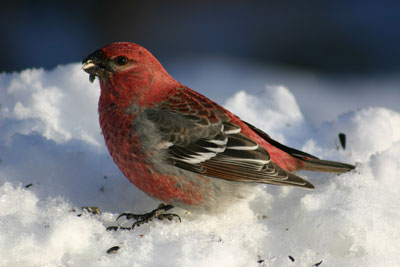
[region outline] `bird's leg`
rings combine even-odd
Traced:
[[[173,218],[177,218],[181,223],[181,219],[177,214],[169,213],[164,213],[167,211],[173,208],[173,206],[171,205],[166,205],[161,203],[156,209],[148,213],[143,214],[123,213],[118,216],[117,221],[122,217],[124,217],[128,220],[132,220],[131,219],[135,220],[131,227],[119,227],[121,229],[127,230],[131,230],[135,227],[149,222],[156,218],[160,220],[169,219],[167,220],[172,220]],[[109,230],[115,230],[119,228],[117,227],[109,227]]]

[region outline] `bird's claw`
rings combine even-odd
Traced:
[[[125,217],[128,220],[135,220],[131,227],[125,227],[119,226],[119,229],[126,230],[133,230],[134,228],[147,223],[153,220],[153,219],[157,219],[162,220],[167,219],[170,221],[176,218],[181,222],[181,219],[179,215],[171,213],[164,213],[167,211],[173,208],[173,206],[171,205],[160,204],[157,209],[154,210],[148,213],[142,214],[124,213],[120,214],[117,218],[117,222],[121,217]],[[112,230],[116,230],[115,227],[109,227],[111,231]]]

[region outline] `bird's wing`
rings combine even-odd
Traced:
[[[241,128],[231,123],[228,118],[221,113],[218,115],[213,103],[198,101],[192,99],[195,103],[185,101],[170,101],[163,103],[156,107],[145,109],[146,117],[154,123],[160,132],[164,143],[167,144],[169,162],[179,168],[209,176],[233,181],[254,182],[278,185],[290,185],[310,188],[314,188],[311,183],[291,173],[284,170],[272,162],[268,152],[256,143],[241,133]]]

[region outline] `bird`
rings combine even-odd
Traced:
[[[256,184],[265,184],[281,186],[292,186],[309,189],[314,189],[313,184],[294,173],[300,170],[323,172],[343,173],[355,169],[353,165],[320,159],[307,153],[284,145],[273,139],[265,132],[240,118],[210,99],[175,80],[149,51],[140,45],[128,42],[115,42],[93,52],[82,61],[82,69],[89,74],[89,79],[91,83],[98,78],[101,90],[98,106],[99,121],[106,145],[113,160],[127,179],[146,194],[165,203],[161,210],[165,211],[176,206],[192,212],[207,213],[217,213],[226,209],[250,193]],[[153,215],[159,212],[160,208],[153,211]]]

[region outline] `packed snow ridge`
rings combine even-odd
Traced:
[[[91,84],[79,64],[71,64],[49,71],[33,69],[11,74],[0,74],[0,266],[312,266],[318,263],[322,266],[397,266],[400,261],[400,182],[400,114],[385,107],[371,107],[353,110],[315,127],[308,122],[291,91],[283,86],[270,86],[255,94],[246,90],[237,92],[225,102],[225,106],[243,119],[266,131],[275,139],[322,158],[356,164],[356,170],[342,175],[314,173],[301,173],[317,187],[312,191],[295,188],[258,185],[250,198],[236,204],[224,213],[212,216],[191,214],[175,208],[183,222],[155,221],[131,231],[106,231],[106,226],[115,225],[115,218],[122,212],[145,212],[155,208],[159,202],[149,198],[126,180],[109,157],[98,125],[97,104],[99,93],[98,83]],[[101,214],[95,215],[80,209],[84,206],[98,206]],[[341,147],[338,136],[339,132],[346,135],[346,148]],[[106,250],[116,245],[120,249],[111,255]],[[322,97],[314,101],[334,105]]]

